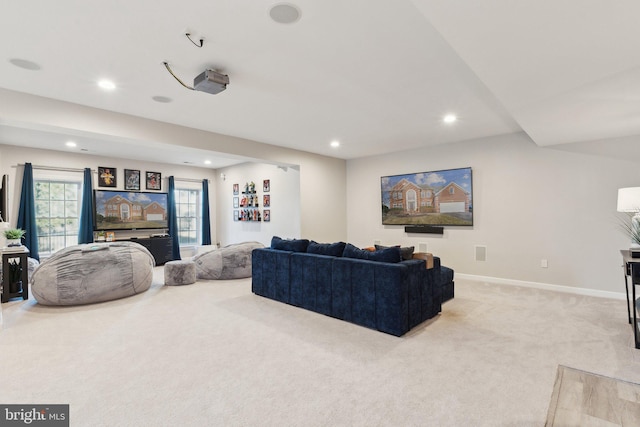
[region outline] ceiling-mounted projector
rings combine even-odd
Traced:
[[[210,69],[203,72],[194,78],[194,84],[193,86],[194,90],[201,91],[212,94],[216,94],[221,92],[226,89],[226,87],[229,83],[229,76]]]

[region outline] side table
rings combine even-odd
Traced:
[[[28,259],[29,249],[24,246],[17,247],[5,248],[0,251],[2,255],[2,288],[1,303],[8,302],[10,298],[22,297],[24,301],[28,299]],[[20,289],[16,292],[10,292],[11,281],[10,264],[18,265],[20,269],[20,280],[21,284]]]
[[[640,350],[640,339],[638,323],[636,293],[636,286],[640,285],[640,258],[632,258],[629,250],[621,250],[624,264],[623,264],[625,279],[625,284],[627,300],[628,318],[629,322],[632,326],[634,335],[635,348]],[[631,285],[631,297],[630,292],[629,285]],[[628,278],[631,279],[629,284]]]

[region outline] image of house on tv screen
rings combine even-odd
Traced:
[[[161,193],[94,190],[95,202],[95,230],[107,230],[116,229],[123,230],[168,228],[167,215],[167,193]]]
[[[382,224],[389,225],[469,226],[473,225],[472,178],[471,168],[445,170],[381,177],[382,215]]]

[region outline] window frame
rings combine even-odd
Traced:
[[[50,256],[62,249],[78,244],[78,239],[80,219],[82,208],[83,186],[83,180],[79,177],[67,175],[58,175],[49,173],[34,175],[34,202],[36,206],[36,222],[38,230],[37,234],[38,242],[39,254],[44,257]],[[51,198],[51,184],[61,184],[65,186],[63,193],[63,198],[59,200]],[[51,216],[51,205],[52,201],[62,202],[63,210],[63,216]],[[52,220],[62,220],[62,225],[64,229],[64,234],[51,234],[51,224]],[[37,188],[40,183],[47,183],[49,186],[49,194],[47,199],[38,198],[38,193]],[[38,216],[38,203],[44,201],[48,201],[48,216]],[[67,199],[67,185],[75,185],[77,191],[75,200]],[[47,219],[49,232],[44,234],[40,232],[40,225],[37,223],[43,219]],[[68,216],[68,203],[75,202],[77,216]],[[70,234],[69,225],[69,220],[75,220],[77,225],[75,229]],[[53,243],[55,238],[62,238],[63,243],[61,247]],[[46,244],[43,244],[43,239],[46,239]]]
[[[180,187],[176,186],[174,190],[175,194],[174,195],[176,214],[176,219],[178,231],[178,239],[180,247],[198,246],[202,244],[202,207],[203,201],[202,188],[188,185],[180,185]],[[185,242],[181,241],[182,223],[181,219],[188,219],[195,218],[195,229],[188,228],[188,232],[195,230],[195,242]],[[196,192],[195,203],[191,203],[191,201],[184,203],[180,203],[180,192]],[[180,216],[181,209],[181,205],[195,205],[195,217],[189,216]]]

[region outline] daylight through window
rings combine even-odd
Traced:
[[[36,220],[38,239],[38,248],[41,255],[53,253],[66,247],[78,244],[79,220],[82,182],[75,182],[44,180],[35,180],[35,188]]]
[[[180,245],[196,245],[200,244],[201,213],[201,190],[191,189],[175,189],[176,199],[176,206],[179,241]]]

